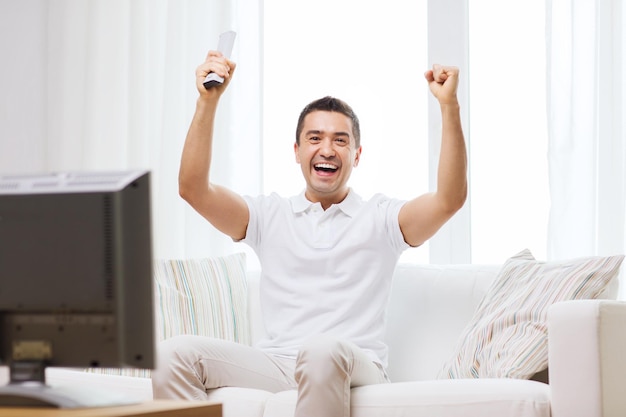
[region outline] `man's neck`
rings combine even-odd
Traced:
[[[335,193],[331,195],[320,195],[309,190],[305,191],[305,196],[307,200],[313,203],[320,203],[323,209],[326,210],[334,204],[338,204],[344,201],[350,190],[347,186],[343,191]]]

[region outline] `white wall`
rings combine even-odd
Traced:
[[[47,9],[45,0],[0,0],[0,51],[2,51],[2,65],[0,65],[0,173],[11,173],[43,170],[46,147],[45,137],[47,90],[45,85],[47,53],[45,39],[47,31],[46,22]]]

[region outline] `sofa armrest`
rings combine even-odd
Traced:
[[[549,374],[552,396],[552,417],[616,417],[626,415],[626,396],[623,391],[626,384],[626,303],[612,300],[578,300],[555,303],[548,312]]]

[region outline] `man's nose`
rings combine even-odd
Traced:
[[[335,151],[333,146],[333,142],[331,138],[326,138],[322,140],[320,151],[320,154],[325,157],[331,157],[335,155]]]

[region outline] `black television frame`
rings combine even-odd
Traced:
[[[46,174],[0,176],[0,364],[10,366],[10,384],[0,388],[0,405],[54,406],[67,408],[132,403],[136,401],[83,391],[85,387],[74,387],[75,393],[62,392],[45,384],[45,367],[126,367],[153,369],[155,365],[154,312],[150,171],[122,171],[100,172],[93,171]]]

